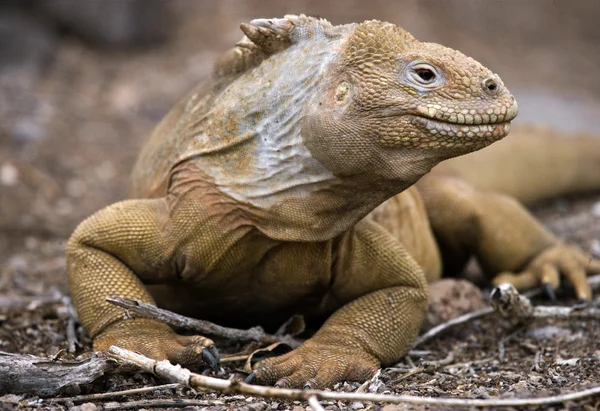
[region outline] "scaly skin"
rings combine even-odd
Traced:
[[[572,278],[582,297],[590,297],[581,275],[583,254],[563,247],[516,202],[498,195],[487,196],[447,173],[433,173],[416,188],[410,186],[443,160],[483,148],[506,135],[517,112],[516,102],[498,77],[474,60],[441,45],[419,42],[398,26],[375,21],[333,27],[327,21],[301,16],[287,16],[283,19],[259,20],[241,25],[246,37],[218,61],[212,78],[185,97],[157,127],[134,169],[132,198],[99,211],[79,225],[67,245],[68,281],[83,326],[94,339],[94,348],[102,351],[112,344],[187,365],[215,359],[206,350],[213,342],[203,337],[180,336],[156,321],[128,317],[123,310],[107,303],[105,297],[117,295],[143,300],[188,315],[233,325],[277,325],[294,313],[327,320],[313,337],[287,355],[261,362],[254,373],[260,383],[298,387],[325,387],[342,380],[365,380],[381,366],[394,363],[408,351],[426,312],[427,281],[440,277],[447,249],[458,253],[451,260],[457,268],[463,258],[474,253],[491,275],[541,265],[544,274],[558,267],[555,254],[577,267]],[[509,227],[499,236],[498,227]]]

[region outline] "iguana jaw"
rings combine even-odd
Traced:
[[[516,101],[512,96],[509,95],[500,101],[492,103],[488,107],[485,102],[480,102],[474,107],[453,107],[452,105],[434,104],[421,105],[417,107],[415,114],[421,117],[446,123],[461,125],[488,125],[509,122],[515,118],[518,112],[518,105]]]
[[[518,106],[515,99],[508,93],[497,101],[483,101],[462,106],[455,107],[451,101],[441,101],[408,109],[400,107],[391,110],[387,108],[386,116],[377,116],[388,121],[394,117],[398,120],[391,122],[395,125],[385,129],[399,130],[380,136],[380,142],[384,147],[393,148],[416,148],[429,150],[434,149],[439,150],[442,155],[446,152],[444,148],[451,149],[455,156],[457,151],[473,151],[484,147],[505,137],[510,131],[511,121],[517,116]]]
[[[486,145],[505,137],[510,132],[510,121],[506,122],[488,124],[472,125],[448,122],[421,117],[416,116],[412,116],[411,120],[413,124],[424,132],[437,139],[426,145],[421,145],[422,148],[453,147],[468,145],[467,143]]]
[[[450,106],[444,106],[437,104],[430,104],[418,107],[415,115],[410,116],[411,122],[423,132],[439,139],[438,144],[430,144],[429,147],[454,147],[469,141],[478,140],[481,144],[494,142],[508,135],[510,128],[510,123],[516,116],[518,112],[518,106],[516,101],[512,96],[508,96],[505,100],[487,108],[484,104],[476,108],[454,108]]]

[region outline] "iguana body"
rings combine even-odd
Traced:
[[[185,314],[231,325],[279,324],[293,313],[328,319],[313,337],[289,354],[262,362],[254,373],[260,382],[285,386],[327,386],[344,379],[359,380],[369,377],[379,366],[394,363],[410,348],[427,308],[427,282],[440,277],[443,268],[457,269],[473,253],[491,275],[528,269],[536,271],[525,275],[529,287],[560,268],[573,281],[580,297],[590,298],[585,278],[586,256],[561,244],[514,201],[499,194],[485,194],[456,177],[455,171],[441,170],[412,185],[443,160],[483,148],[507,134],[518,107],[498,77],[472,59],[438,44],[422,43],[397,26],[376,21],[340,26],[305,16],[287,16],[283,19],[257,20],[241,27],[247,36],[217,63],[213,77],[182,100],[158,126],[134,169],[133,199],[109,206],[81,223],[67,246],[69,285],[82,323],[93,338],[96,350],[113,344],[185,364],[214,359],[205,349],[213,343],[202,337],[179,337],[168,327],[152,320],[125,318],[124,311],[105,302],[105,297],[118,295],[150,302]]]

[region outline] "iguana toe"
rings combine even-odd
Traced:
[[[176,333],[167,325],[153,320],[143,319],[132,319],[119,322],[109,327],[94,339],[94,349],[98,351],[105,351],[112,345],[140,353],[156,360],[167,360],[183,366],[192,366],[207,365],[218,373],[220,356],[212,340],[205,337],[196,335],[190,336],[183,336]]]
[[[528,289],[538,286],[542,286],[551,299],[555,299],[554,292],[560,285],[560,274],[574,287],[576,295],[580,300],[588,301],[591,297],[591,291],[586,275],[600,272],[600,260],[595,259],[574,247],[563,244],[558,244],[543,251],[530,261],[523,271],[519,273],[504,272],[495,277],[493,281],[495,285],[503,283],[510,283],[520,290]]]
[[[295,350],[282,356],[268,359],[259,363],[253,374],[248,377],[246,381],[252,381],[255,377],[258,383],[284,388],[299,388],[310,389],[330,387],[339,382],[346,381],[363,381],[373,376],[380,367],[379,361],[369,354],[361,350],[341,345],[337,346],[326,346],[319,344],[306,344]]]

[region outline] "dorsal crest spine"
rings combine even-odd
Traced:
[[[245,35],[235,46],[223,55],[215,65],[215,75],[220,76],[241,73],[256,66],[271,55],[284,50],[294,43],[310,38],[318,32],[332,27],[328,20],[302,15],[287,15],[282,18],[260,19],[255,19],[247,23],[243,23],[239,26]]]

